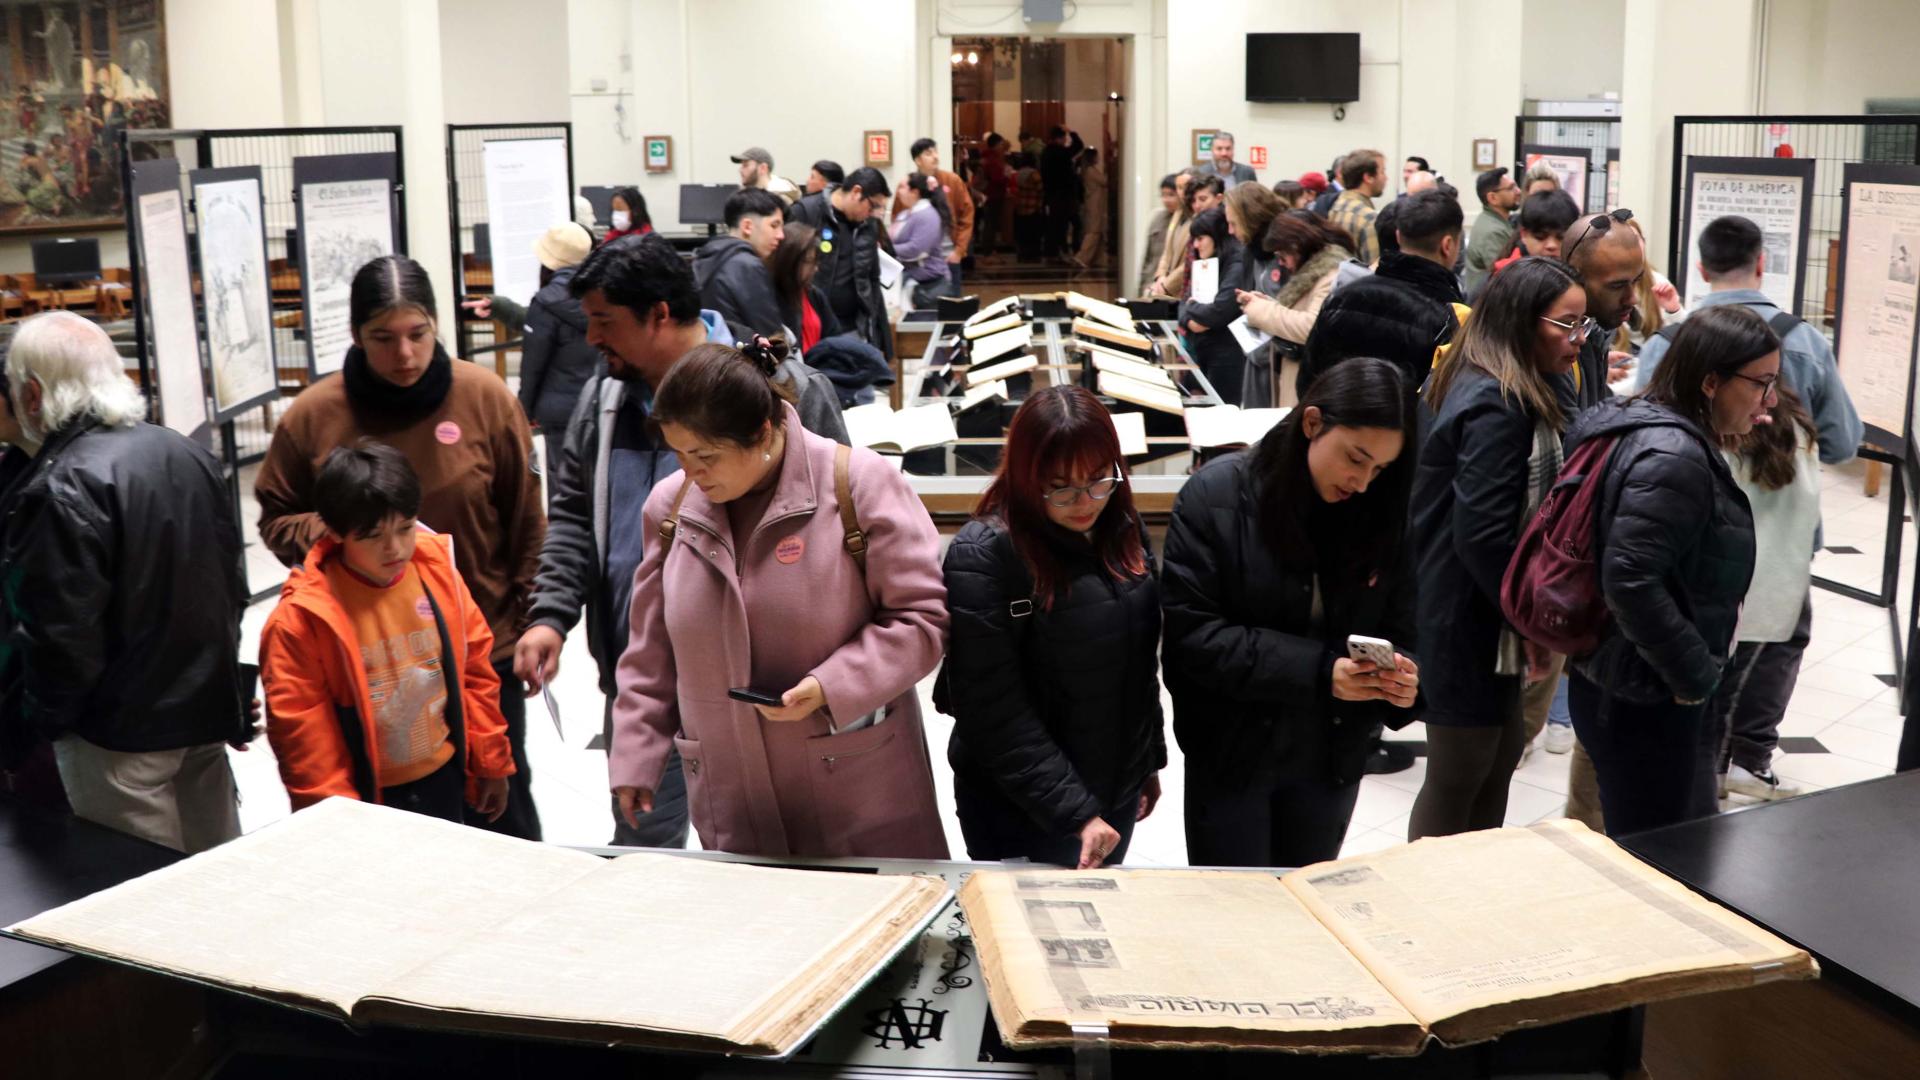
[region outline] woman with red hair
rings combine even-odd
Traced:
[[[944,561],[951,626],[948,656],[937,687],[937,704],[956,719],[948,753],[954,772],[957,811],[970,858],[986,862],[1016,858],[1088,869],[1122,862],[1135,822],[1149,815],[1160,795],[1158,772],[1167,761],[1157,671],[1160,613],[1152,560],[1110,414],[1090,392],[1075,385],[1039,389],[1018,409],[1010,425],[1002,464],[972,520],[955,536]]]

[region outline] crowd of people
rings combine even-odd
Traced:
[[[1388,161],[1371,149],[1269,189],[1220,135],[1210,164],[1166,177],[1138,291],[1175,299],[1192,356],[1225,400],[1292,407],[1262,440],[1195,469],[1155,552],[1106,403],[1078,385],[1035,388],[1012,415],[1001,463],[972,520],[946,546],[900,470],[849,440],[841,412],[887,378],[877,252],[888,246],[918,289],[951,291],[969,241],[991,246],[1011,188],[978,200],[923,139],[905,180],[816,162],[805,188],[775,185],[770,154],[748,149],[721,234],[687,260],[651,228],[639,191],[621,191],[609,240],[568,221],[541,238],[519,389],[447,353],[428,275],[404,255],[369,262],[351,282],[352,351],[281,417],[255,484],[261,540],[292,569],[261,638],[259,702],[239,661],[241,527],[213,457],[152,423],[104,330],[67,312],[23,322],[0,377],[1,751],[15,784],[54,792],[82,815],[191,852],[238,834],[227,750],[264,729],[294,807],[342,795],[538,840],[525,740],[527,699],[553,683],[565,639],[582,619],[603,696],[613,840],[761,855],[947,857],[916,685],[936,671],[934,705],[955,720],[947,755],[968,855],[1086,867],[1117,864],[1163,792],[1166,686],[1183,755],[1187,854],[1196,865],[1294,866],[1338,856],[1365,773],[1384,768],[1381,730],[1424,720],[1430,755],[1409,838],[1500,826],[1511,775],[1540,729],[1572,754],[1570,814],[1616,834],[1712,813],[1725,789],[1769,799],[1789,792],[1770,762],[1810,625],[1809,570],[1819,525],[1817,465],[1848,460],[1863,434],[1823,335],[1761,294],[1763,234],[1743,217],[1712,221],[1699,242],[1708,298],[1680,311],[1629,210],[1583,214],[1561,191],[1490,169],[1474,185],[1483,209],[1468,237],[1457,191],[1411,157],[1390,200]],[[1539,529],[1587,528],[1592,558],[1555,595],[1591,639],[1569,647],[1510,593],[1538,567]],[[1041,179],[1042,244],[1065,251],[1073,209],[1067,186]],[[1229,329],[1241,317],[1272,339],[1249,352]],[[1197,260],[1213,260],[1214,296],[1194,293]],[[1039,156],[1081,154],[1062,130]]]

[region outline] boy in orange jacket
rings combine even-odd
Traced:
[[[260,660],[267,715],[267,734],[295,810],[337,794],[460,822],[463,802],[493,821],[505,810],[514,765],[499,704],[500,684],[490,662],[493,634],[455,568],[448,539],[418,526],[419,482],[404,456],[389,446],[370,443],[334,450],[312,488],[315,508],[328,531],[284,584],[280,602],[264,626]]]

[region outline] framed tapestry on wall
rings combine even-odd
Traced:
[[[171,123],[163,0],[27,0],[0,5],[0,233],[34,232],[123,226],[125,221],[118,132],[128,128],[165,128]]]

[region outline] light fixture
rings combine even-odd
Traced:
[[[977,65],[979,58],[977,52],[970,50],[966,55],[966,62],[970,65]]]
[[[963,62],[963,56],[960,52],[956,51],[951,55],[951,63],[956,66]]]

